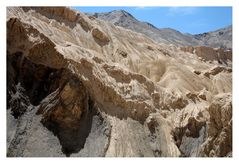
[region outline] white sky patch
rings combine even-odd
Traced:
[[[156,7],[154,7],[150,6],[152,7],[148,6],[137,6],[136,8],[135,6],[135,10],[150,10],[154,8]]]
[[[178,14],[183,15],[189,15],[196,14],[198,12],[199,8],[197,7],[170,7],[168,10],[168,15],[180,15]]]

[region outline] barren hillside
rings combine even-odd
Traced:
[[[183,48],[154,41],[145,35],[112,24],[64,7],[7,7],[7,156],[28,157],[36,156],[111,157],[169,157],[192,156],[212,157],[217,156],[232,156],[232,55],[223,50],[204,47],[187,47]]]

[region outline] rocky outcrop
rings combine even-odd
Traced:
[[[95,29],[92,29],[92,35],[98,44],[99,43],[100,45],[104,45],[106,44],[110,41],[109,38],[105,35],[107,34],[105,34],[97,28],[93,28]]]
[[[233,71],[229,68],[228,68],[221,66],[217,66],[210,69],[210,70],[204,73],[204,77],[205,76],[209,78],[210,78],[210,75],[214,76],[220,73],[221,72],[231,72]]]
[[[208,129],[207,134],[207,138],[202,147],[202,153],[203,155],[212,157],[215,156],[221,157],[226,156],[231,156],[232,152],[232,148],[231,150],[232,144],[232,111],[231,94],[221,94],[217,95],[208,109],[210,115],[210,119],[208,123],[207,124]]]
[[[72,27],[73,27],[74,24],[75,26],[78,19],[78,14],[74,11],[69,8],[65,7],[23,7],[22,9],[25,11],[34,10],[50,19],[56,19],[54,20],[61,22],[66,24],[64,25],[68,25]]]
[[[69,76],[63,86],[59,86],[59,89],[47,97],[41,104],[37,113],[42,115],[43,119],[42,118],[41,122],[58,137],[62,146],[62,150],[67,156],[73,153],[77,152],[84,147],[84,143],[90,132],[93,117],[96,113],[94,106],[94,102],[92,101],[83,85],[77,78],[73,76],[73,77]],[[64,72],[62,75],[64,76]]]
[[[7,126],[8,131],[7,140],[7,156],[11,157],[22,156],[59,156],[90,157],[94,156],[119,157],[145,156],[150,157],[209,156],[229,156],[232,151],[232,144],[226,144],[231,142],[231,114],[232,110],[231,99],[231,77],[232,71],[229,64],[226,68],[219,63],[201,61],[196,54],[188,54],[176,47],[158,44],[141,34],[127,30],[97,19],[89,19],[82,13],[65,8],[9,7],[7,21],[7,117],[8,121]],[[204,75],[209,72],[208,77]]]
[[[54,43],[41,33],[33,27],[31,25],[23,23],[19,19],[15,18],[11,18],[7,23],[7,28],[9,29],[7,32],[7,43],[11,48],[8,49],[8,52],[10,55],[14,53],[19,52],[26,54],[26,57],[31,60],[35,60],[37,64],[44,64],[49,66],[53,68],[60,68],[64,66],[65,62],[63,56],[59,54],[54,47]],[[53,58],[51,57],[54,56]]]
[[[231,60],[232,62],[232,51],[230,50],[226,50],[219,48],[220,49],[216,49],[209,47],[202,46],[198,47],[195,47],[189,46],[187,47],[181,47],[181,50],[185,52],[188,52],[196,54],[196,55],[204,60],[208,61],[212,61],[214,60],[219,62],[220,63],[227,63],[227,60]]]
[[[200,145],[204,142],[205,138],[205,121],[198,120],[194,117],[190,117],[186,125],[182,127],[177,127],[173,132],[174,138],[178,147],[182,154],[182,156],[199,156],[200,149]]]
[[[124,51],[120,49],[117,49],[116,52],[117,55],[120,55],[125,58],[126,56],[127,58],[127,52]]]

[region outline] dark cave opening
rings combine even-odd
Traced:
[[[11,108],[12,112],[12,115],[16,118],[20,117],[26,110],[25,108],[30,104],[37,106],[47,95],[56,90],[59,85],[59,81],[55,80],[61,76],[61,70],[54,69],[40,64],[36,64],[32,62],[25,57],[22,52],[17,52],[13,54],[7,54],[7,109]],[[19,96],[15,96],[15,99],[13,100],[14,95],[21,95]]]
[[[69,75],[66,81],[60,88],[59,93],[53,98],[59,101],[49,110],[43,114],[42,124],[46,127],[51,131],[52,131],[54,135],[58,137],[59,140],[62,147],[62,152],[68,157],[73,153],[77,153],[84,147],[86,140],[90,133],[93,119],[93,116],[97,114],[94,102],[88,94],[86,89],[80,80],[77,77]],[[62,97],[66,92],[70,94]]]
[[[78,153],[82,148],[83,150],[86,140],[90,133],[93,119],[93,117],[97,114],[95,110],[91,109],[93,111],[87,114],[85,113],[80,120],[75,121],[75,123],[74,127],[70,128],[65,128],[60,124],[54,120],[48,120],[48,121],[44,123],[42,122],[44,126],[48,128],[48,130],[52,131],[54,135],[58,137],[59,140],[62,147],[62,151],[67,157],[71,157],[69,156],[74,153]]]
[[[88,94],[86,89],[81,82],[76,76],[72,75],[66,69],[55,69],[39,64],[34,63],[25,57],[22,52],[15,52],[17,53],[7,55],[7,109],[11,109],[11,114],[17,119],[26,112],[28,106],[31,104],[35,106],[42,105],[41,101],[46,97],[58,89],[60,91],[56,97],[59,102],[56,106],[52,107],[46,115],[43,114],[44,112],[39,109],[37,114],[42,114],[42,118],[41,123],[56,136],[59,140],[64,154],[69,157],[73,153],[77,153],[82,149],[91,130],[93,116],[97,114],[93,99]],[[70,84],[76,92],[71,103],[67,104],[65,101],[61,100],[61,93],[68,83]],[[80,117],[75,116],[72,110],[74,110],[75,104],[77,104],[82,113]],[[13,100],[13,98],[18,92],[20,96]],[[50,105],[50,102],[46,103]]]

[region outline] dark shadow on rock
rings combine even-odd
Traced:
[[[107,41],[102,41],[98,39],[93,37],[95,42],[102,47],[109,44],[109,42]]]
[[[43,65],[33,63],[24,56],[22,52],[15,52],[17,53],[7,55],[7,108],[12,108],[12,113],[16,119],[23,114],[26,110],[26,109],[30,104],[35,105],[39,105],[42,99],[44,99],[47,95],[56,90],[59,85],[59,81],[54,80],[59,79],[60,73],[61,75],[61,70],[54,69]]]
[[[68,158],[72,153],[76,153],[78,152],[83,148],[86,141],[87,136],[88,137],[91,130],[92,123],[93,117],[96,113],[95,109],[92,107],[93,103],[89,98],[88,105],[89,109],[88,112],[84,112],[82,115],[80,120],[72,118],[66,118],[68,119],[72,119],[71,123],[72,127],[66,126],[65,127],[64,122],[60,123],[53,119],[50,119],[53,117],[50,117],[46,122],[43,118],[42,122],[44,126],[48,128],[48,130],[52,131],[54,135],[58,137],[59,140],[62,147],[62,151]],[[67,117],[67,114],[64,116]]]

